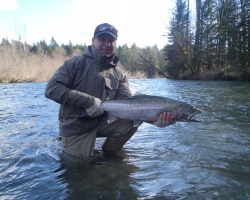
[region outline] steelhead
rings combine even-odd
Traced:
[[[152,122],[156,121],[163,112],[170,112],[173,117],[174,115],[175,121],[192,122],[201,122],[201,120],[197,120],[193,117],[197,114],[203,113],[201,111],[194,107],[186,103],[169,98],[165,97],[158,96],[144,95],[136,95],[130,98],[121,98],[108,100],[102,102],[102,106],[107,113],[108,117],[108,124],[114,121],[118,118],[123,119],[134,120],[134,126],[140,125],[143,121],[148,122]]]

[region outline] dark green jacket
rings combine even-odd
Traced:
[[[45,95],[47,98],[51,99],[60,104],[59,121],[60,135],[65,136],[70,136],[87,133],[94,129],[102,116],[94,118],[87,119],[79,116],[83,110],[92,106],[94,101],[94,97],[101,99],[102,101],[108,98],[127,97],[131,96],[131,92],[129,88],[128,82],[126,77],[119,66],[121,65],[116,56],[114,58],[111,62],[105,62],[105,56],[93,46],[89,46],[82,55],[73,57],[65,62],[54,74],[48,83],[46,88]]]

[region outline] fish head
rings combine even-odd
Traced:
[[[185,105],[180,106],[180,107],[177,111],[176,115],[177,121],[190,122],[200,122],[203,120],[199,120],[195,119],[195,115],[203,113],[200,110],[192,106],[184,104]]]

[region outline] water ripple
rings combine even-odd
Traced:
[[[250,142],[249,131],[250,123],[249,119],[250,103],[249,83],[232,82],[178,81],[163,79],[131,79],[129,81],[133,93],[137,92],[147,94],[165,96],[187,102],[201,109],[203,113],[201,116],[203,123],[178,123],[162,129],[157,128],[144,122],[135,134],[124,147],[121,152],[127,158],[121,161],[107,158],[102,154],[101,147],[104,139],[97,139],[95,157],[86,159],[77,159],[63,154],[60,140],[58,136],[58,123],[57,118],[59,105],[43,97],[46,83],[0,84],[1,95],[0,102],[0,199],[76,199],[80,197],[84,199],[232,199],[250,199],[250,156],[249,152]]]

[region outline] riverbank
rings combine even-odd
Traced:
[[[0,83],[10,83],[33,82],[47,82],[51,78],[53,74],[62,63],[66,59],[63,57],[58,57],[55,59],[44,58],[39,62],[35,59],[29,58],[29,62],[23,63],[17,63],[11,66],[17,66],[5,70],[1,68],[0,79]],[[180,74],[175,80],[193,80],[208,81],[206,80],[213,81],[250,81],[250,68],[245,69],[240,71],[236,68],[229,68],[225,70],[219,68],[207,71],[205,71],[193,74],[189,71],[186,71]],[[124,67],[123,70],[128,79],[134,79],[147,78],[147,76],[144,72],[138,71],[132,74],[127,71]],[[154,78],[162,78],[162,76],[157,76]]]
[[[250,81],[250,69],[242,71],[232,71],[226,72],[222,70],[217,69],[193,75],[189,72],[185,72],[185,73],[179,75],[176,79],[177,80],[191,80],[210,81],[244,81],[242,82]],[[0,77],[0,83],[12,83],[33,82],[47,82],[53,74],[52,71],[44,73],[42,69],[39,74],[38,72],[31,71],[26,73],[25,72],[26,76],[18,76],[18,74],[24,74],[20,72],[20,73],[16,74],[11,74],[11,76]],[[125,75],[126,75],[128,79],[136,79],[147,78],[146,74],[142,72],[137,72],[133,74],[126,72],[125,71]],[[155,78],[162,78],[162,76],[158,76]]]
[[[67,52],[62,48],[56,48],[51,55],[46,54],[46,52],[34,53],[26,50],[24,54],[23,49],[16,49],[9,45],[3,45],[0,50],[1,51],[0,58],[0,83],[8,83],[31,82],[47,82],[52,76],[57,69],[68,59],[74,56],[80,55],[83,51],[79,49],[75,49],[71,55],[67,55]],[[229,67],[225,69],[220,68],[214,69],[207,71],[197,71],[193,74],[189,71],[180,71],[178,76],[173,78],[179,80],[205,80],[238,81],[250,81],[250,67],[243,69],[238,68],[240,67]],[[150,77],[146,74],[152,72],[152,68],[148,70],[146,64],[143,69],[141,66],[131,66],[132,61],[126,62],[123,59],[125,67],[121,68],[129,79],[135,79],[146,78]],[[165,67],[166,63],[161,63],[160,67],[165,74],[167,70]],[[162,76],[157,76],[154,78],[161,77],[162,79]],[[135,71],[135,73],[131,73],[131,71]]]
[[[176,78],[179,80],[190,80],[215,81],[250,81],[250,68],[248,68],[244,70],[239,71],[238,69],[234,68],[230,68],[226,70],[220,69],[216,68],[218,69],[215,69],[207,71],[194,74],[190,73],[192,72],[187,71],[181,74]]]

